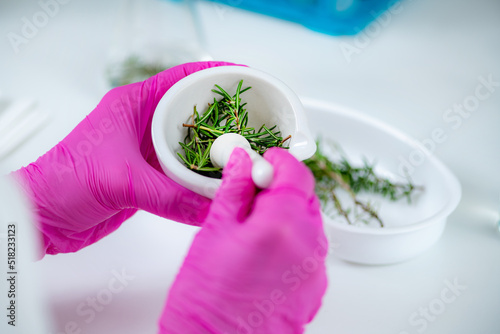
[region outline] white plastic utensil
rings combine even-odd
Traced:
[[[234,133],[227,133],[218,137],[212,144],[210,152],[210,157],[211,161],[215,167],[224,167],[228,162],[232,152],[237,147],[243,148],[249,155],[253,163],[252,168],[252,179],[257,187],[262,188],[267,188],[270,184],[272,180],[274,170],[271,164],[255,151],[251,149],[250,143],[241,135]]]

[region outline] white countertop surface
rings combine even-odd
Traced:
[[[461,116],[448,109],[471,101],[482,79],[500,82],[500,2],[495,0],[459,1],[404,0],[398,9],[357,37],[332,37],[308,30],[299,25],[207,2],[196,4],[197,21],[203,29],[206,49],[214,59],[242,63],[269,72],[287,83],[299,96],[321,100],[356,109],[391,125],[420,141],[430,138],[434,129],[442,128],[448,139],[436,145],[434,153],[459,177],[463,190],[462,201],[450,218],[441,240],[426,253],[411,261],[391,266],[366,266],[349,264],[333,257],[328,259],[329,287],[322,309],[307,329],[306,334],[422,334],[500,333],[500,234],[496,228],[500,207],[500,111],[500,86],[491,87],[491,94]],[[42,8],[38,1],[1,1],[0,7],[0,92],[3,96],[34,99],[50,119],[49,124],[2,162],[3,171],[14,170],[34,160],[62,139],[98,102],[108,88],[104,75],[107,64],[119,53],[134,50],[166,50],[164,44],[178,47],[195,36],[187,14],[180,5],[154,1],[94,1],[73,0],[59,5],[47,22],[15,49],[9,40],[13,33],[21,35],[25,20],[32,20]],[[55,325],[54,332],[63,333],[68,322],[75,321],[83,333],[155,333],[157,317],[161,311],[167,290],[197,229],[168,221],[140,211],[109,237],[75,254],[49,256],[38,263]],[[82,303],[102,292],[117,272],[123,270],[134,278],[90,321],[76,312]],[[450,285],[459,286],[458,290],[450,289]]]

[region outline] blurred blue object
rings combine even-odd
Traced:
[[[391,6],[400,1],[394,0],[207,0],[264,14],[299,23],[313,30],[332,35],[353,35],[359,32]]]

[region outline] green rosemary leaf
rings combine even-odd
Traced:
[[[205,122],[211,115],[213,110],[214,110],[216,104],[211,104],[206,112],[204,112],[202,117],[200,118],[198,122],[195,123],[196,126],[200,125],[200,124]]]
[[[200,167],[195,171],[206,172],[219,171],[222,169],[215,167]]]
[[[191,162],[186,159],[181,153],[177,153],[178,156],[183,160],[185,164],[189,167],[192,165]]]
[[[250,86],[248,87],[247,87],[243,89],[239,92],[240,94],[240,95],[244,92],[249,91],[247,90],[251,89],[251,86]]]
[[[244,80],[240,80],[237,87],[234,100],[235,102],[235,108],[237,112],[240,108],[240,99],[239,97],[241,88],[243,81]]]
[[[193,115],[193,120],[195,119],[199,119],[199,112],[198,114],[196,106],[194,106]],[[194,121],[193,122],[194,124]]]
[[[219,94],[226,98],[228,101],[232,100],[231,97],[223,88],[216,84],[215,87],[216,87],[220,90],[218,91],[212,88],[212,92]]]
[[[179,142],[179,143],[184,150],[189,153],[194,153],[192,154],[196,153],[191,149],[190,145],[187,145],[181,142]]]
[[[214,126],[217,127],[219,126],[221,120],[219,118],[219,107],[217,102],[215,98],[214,99],[213,105],[214,105],[213,122]]]
[[[209,161],[210,155],[210,151],[213,141],[209,141],[208,144],[209,145],[205,148],[200,161],[199,166],[205,166]]]

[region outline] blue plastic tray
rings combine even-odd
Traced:
[[[207,0],[264,14],[299,23],[313,30],[332,35],[353,35],[359,32],[393,4],[397,2],[396,0]]]

